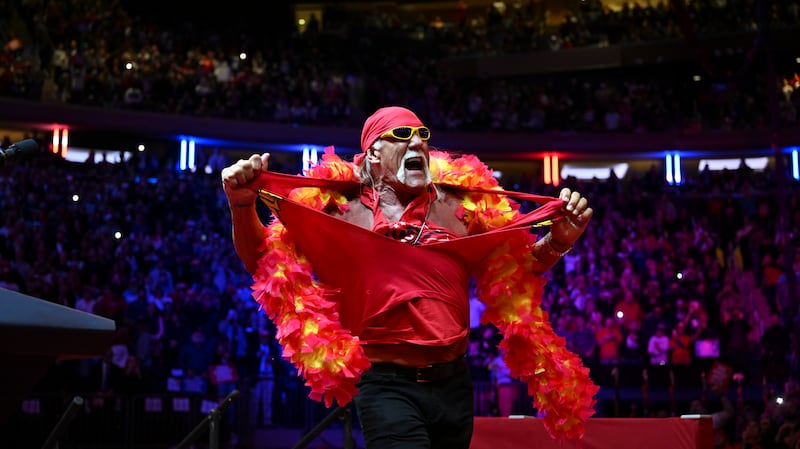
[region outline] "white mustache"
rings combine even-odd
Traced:
[[[425,159],[424,155],[425,154],[418,150],[408,150],[404,155],[402,160],[401,163],[405,163],[408,159],[416,157],[422,158],[423,160]]]
[[[405,162],[409,159],[418,157],[427,163],[423,163],[423,170],[426,176],[426,182],[429,183],[431,182],[431,177],[429,169],[427,162],[427,158],[425,157],[424,153],[418,150],[413,149],[407,151],[402,158],[401,163],[398,169],[397,175],[397,179],[401,182],[405,182]]]

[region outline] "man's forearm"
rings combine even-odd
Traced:
[[[554,266],[571,248],[571,246],[554,240],[549,233],[533,244],[532,254],[535,259],[533,270],[536,274],[541,275]]]
[[[262,247],[266,236],[263,224],[258,215],[255,205],[250,206],[231,206],[230,210],[232,219],[232,238],[236,252],[247,270],[251,275],[255,272],[258,266],[258,261],[262,254]]]

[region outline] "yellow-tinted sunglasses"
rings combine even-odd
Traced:
[[[385,138],[389,137],[400,140],[410,140],[415,132],[419,135],[420,139],[424,141],[429,139],[431,134],[429,128],[423,126],[419,127],[402,126],[394,128],[382,134],[379,138]]]

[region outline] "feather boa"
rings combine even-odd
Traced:
[[[488,255],[483,269],[475,275],[478,297],[487,306],[481,322],[494,324],[504,337],[499,346],[512,375],[525,382],[536,408],[542,412],[545,426],[553,438],[580,440],[585,432],[585,420],[594,414],[594,396],[597,391],[579,357],[566,349],[565,340],[553,332],[546,312],[540,308],[545,279],[530,272],[534,259],[528,248],[536,236],[521,234]],[[296,250],[283,225],[274,219],[266,228],[267,236],[263,244],[264,254],[253,277],[253,296],[278,329],[276,337],[283,348],[283,357],[294,364],[310,389],[309,397],[330,407],[334,400],[340,405],[348,404],[357,392],[356,384],[370,364],[357,338],[340,325],[334,293],[315,281],[309,261]],[[446,152],[431,151],[430,166],[433,180],[438,183],[487,189],[500,189],[491,171],[477,157],[469,155],[454,159]],[[503,226],[518,214],[519,205],[502,196],[482,193],[471,193],[465,196],[457,213],[468,225],[470,234]],[[341,193],[314,187],[293,189],[290,199],[316,209],[335,207],[342,211],[348,208],[347,199]],[[355,180],[354,165],[342,160],[328,147],[320,163],[306,171],[305,176],[339,180]]]

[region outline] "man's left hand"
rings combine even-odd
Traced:
[[[593,209],[588,206],[588,200],[576,191],[572,191],[568,188],[563,188],[560,193],[559,198],[565,201],[564,209],[566,213],[565,217],[553,223],[550,229],[552,239],[557,245],[561,245],[565,248],[571,247],[574,243],[584,232],[593,214]]]

